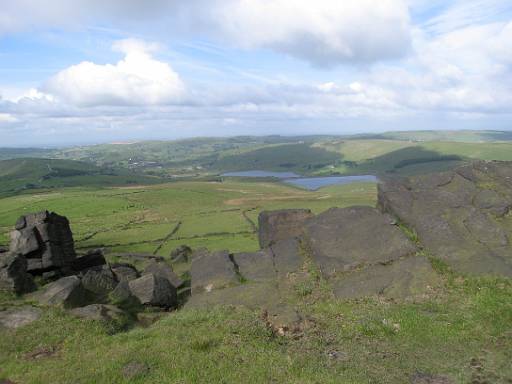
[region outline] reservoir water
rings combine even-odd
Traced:
[[[272,177],[277,178],[286,183],[310,190],[315,190],[332,185],[343,185],[361,182],[378,182],[378,178],[373,175],[338,176],[314,177],[303,177],[292,172],[273,172],[256,170],[254,171],[250,171],[230,172],[222,174],[221,176],[232,177]]]

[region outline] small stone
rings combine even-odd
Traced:
[[[451,384],[454,382],[449,379],[449,378],[445,376],[435,375],[419,372],[417,372],[412,376],[411,380],[411,384]]]
[[[150,370],[148,365],[144,363],[136,362],[131,362],[127,364],[122,368],[122,374],[124,378],[129,380],[132,379],[146,375],[149,371]]]
[[[192,249],[186,245],[182,245],[172,251],[170,255],[172,261],[176,263],[181,262],[188,262],[189,259],[192,254]]]

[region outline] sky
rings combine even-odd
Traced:
[[[512,0],[127,0],[0,0],[0,147],[53,146],[208,136],[261,135],[346,134],[395,130],[446,129],[512,130]]]

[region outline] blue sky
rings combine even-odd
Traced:
[[[356,1],[328,0],[139,0],[3,0],[0,10],[0,146],[49,146],[205,136],[284,134],[339,134],[419,129],[512,129],[512,3],[508,0],[360,0]]]

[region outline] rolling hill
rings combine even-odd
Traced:
[[[30,158],[21,158],[17,159],[5,160],[0,161],[0,196],[21,192],[26,190],[67,187],[86,186],[98,186],[140,184],[153,184],[163,181],[158,178],[135,174],[127,170],[116,170],[98,166],[85,162],[69,160]]]

